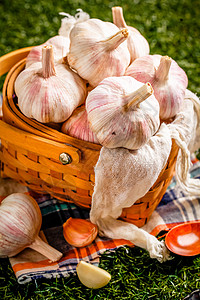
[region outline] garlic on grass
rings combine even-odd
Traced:
[[[119,30],[117,26],[109,22],[105,22],[98,19],[89,19],[87,21],[75,24],[70,33],[70,49],[67,58],[69,64],[72,69],[76,70],[79,75],[86,80],[87,80],[92,87],[96,87],[104,78],[111,76],[122,76],[130,62],[130,54],[128,50],[126,41],[128,36],[128,30],[126,29]]]
[[[150,51],[149,45],[147,41],[141,33],[135,28],[131,26],[127,26],[127,25],[124,19],[122,7],[112,7],[112,11],[113,21],[114,24],[121,29],[122,28],[127,28],[129,32],[129,36],[127,40],[127,43],[128,47],[131,57],[131,62],[135,60],[137,58],[146,55],[148,55]]]
[[[105,270],[101,268],[81,260],[78,264],[76,269],[78,277],[82,284],[89,288],[98,289],[103,287],[108,284],[111,279],[111,275]]]
[[[86,83],[74,72],[67,66],[63,64],[54,64],[53,53],[53,46],[44,46],[42,49],[42,63],[36,63],[21,72],[16,79],[15,84],[15,91],[18,98],[18,105],[23,114],[30,118],[33,118],[42,123],[54,122],[56,123],[63,122],[70,117],[76,107],[82,104],[85,100],[87,91],[86,90]]]
[[[153,89],[149,83],[144,84],[136,80],[129,76],[123,76],[119,77],[110,77],[103,80],[96,88],[91,91],[86,99],[86,108],[91,129],[96,135],[101,145],[111,148],[122,147],[130,149],[137,149],[146,143],[151,136],[155,134],[158,129],[160,124],[159,115],[159,104],[153,94]]]
[[[41,227],[42,221],[42,217],[40,209],[35,199],[30,196],[26,194],[20,193],[13,193],[5,198],[0,204],[0,221],[1,225],[0,230],[0,258],[11,257],[16,255],[24,249],[28,247],[40,253],[50,259],[51,262],[58,261],[62,257],[62,253],[52,247],[40,239],[38,235]]]
[[[83,247],[88,245],[92,243],[95,239],[97,235],[98,231],[98,227],[94,224],[87,220],[83,219],[76,218],[72,218],[70,217],[63,225],[63,234],[66,241],[71,245],[75,247]]]
[[[26,68],[31,66],[34,63],[43,61],[42,60],[42,50],[44,46],[48,46],[52,45],[53,46],[54,54],[54,61],[62,63],[63,58],[66,57],[67,54],[69,50],[70,41],[69,38],[57,35],[47,40],[44,44],[37,46],[33,47],[29,53],[26,59]]]
[[[74,110],[74,111],[70,118],[65,121],[62,126],[61,129],[62,132],[76,138],[86,141],[94,143],[99,143],[95,135],[91,129],[90,130],[89,123],[87,117],[87,113],[84,105],[83,105]]]
[[[174,60],[167,56],[156,55],[149,55],[141,57],[135,60],[127,69],[125,75],[131,76],[137,80],[144,83],[148,81],[150,82],[154,90],[154,94],[160,105],[160,119],[164,120],[172,118],[180,111],[184,98],[185,93],[188,83],[188,79],[186,74],[183,69],[179,67],[179,66]]]
[[[77,9],[77,14],[76,12],[75,16],[70,15],[69,13],[61,12],[58,14],[64,16],[64,17],[61,21],[61,26],[58,31],[59,35],[66,37],[69,37],[70,32],[73,27],[76,23],[82,22],[87,20],[90,18],[89,14],[88,14],[81,9]]]

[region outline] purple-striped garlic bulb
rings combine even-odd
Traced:
[[[95,133],[100,144],[109,148],[113,148],[122,147],[130,149],[138,149],[148,141],[151,136],[155,134],[158,129],[160,124],[159,115],[159,104],[153,94],[153,89],[149,83],[144,84],[136,80],[129,76],[123,76],[119,77],[110,77],[103,80],[96,88],[91,91],[86,99],[86,108],[91,129]]]
[[[130,66],[126,69],[125,75],[130,76],[143,83],[147,82],[151,83],[154,90],[154,94],[160,105],[160,117],[163,121],[174,117],[181,109],[182,104],[184,100],[185,93],[188,83],[188,79],[186,74],[183,69],[179,67],[179,66],[174,60],[167,56],[156,55],[149,55],[141,57],[132,62]]]
[[[21,72],[16,79],[15,84],[15,91],[18,98],[18,104],[20,109],[25,116],[36,119],[38,121],[43,123],[54,122],[56,123],[63,122],[70,117],[76,107],[84,103],[87,94],[86,83],[74,72],[67,66],[63,64],[54,64],[53,51],[53,46],[44,46],[42,50],[42,63],[36,63]]]
[[[70,42],[69,38],[57,35],[49,39],[43,44],[38,46],[34,46],[29,53],[26,59],[26,68],[32,65],[34,63],[43,61],[42,60],[42,50],[45,45],[48,46],[52,45],[54,50],[54,61],[62,63],[63,58],[66,57],[67,54],[69,50],[69,46]]]
[[[0,230],[0,258],[8,257],[12,257],[16,255],[27,247],[32,249],[42,254],[48,258],[52,261],[58,261],[62,257],[62,253],[52,247],[43,241],[39,236],[39,232],[41,227],[42,221],[42,217],[40,209],[35,199],[28,195],[21,193],[13,193],[5,198],[0,204],[0,221],[1,225]]]
[[[75,110],[69,119],[64,122],[61,128],[61,131],[64,133],[76,138],[86,141],[94,143],[99,144],[99,143],[95,135],[91,129],[90,130],[89,123],[87,118],[87,114],[84,104],[76,109]]]
[[[126,69],[130,62],[130,55],[128,50],[126,41],[128,36],[128,30],[126,29],[119,30],[117,26],[109,22],[105,22],[98,19],[88,19],[90,20],[75,24],[70,33],[70,49],[67,57],[70,67],[75,70],[83,79],[87,80],[92,87],[96,87],[104,78],[111,76],[120,76],[124,75]]]
[[[121,29],[122,28],[127,28],[129,32],[129,36],[127,40],[127,43],[128,47],[131,57],[131,62],[135,60],[137,58],[146,55],[148,55],[150,51],[149,45],[147,41],[141,33],[135,28],[131,26],[127,26],[127,25],[124,19],[122,7],[112,7],[112,11],[113,21],[114,24]]]

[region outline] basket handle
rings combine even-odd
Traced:
[[[6,73],[19,61],[26,57],[32,48],[33,46],[29,47],[28,47],[16,50],[6,54],[1,57],[0,58],[0,67],[1,65],[0,72],[0,76],[1,76]]]
[[[78,164],[81,159],[81,152],[78,148],[51,140],[41,137],[14,127],[8,124],[1,120],[0,121],[0,137],[2,140],[2,145],[7,145],[11,144],[16,146],[16,148],[23,149],[23,151],[32,152],[39,156],[43,156],[57,161],[61,161],[62,164]]]

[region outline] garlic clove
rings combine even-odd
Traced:
[[[80,261],[76,268],[78,277],[82,284],[89,288],[96,289],[102,288],[103,287],[108,284],[111,279],[111,276],[108,272],[103,269],[91,264],[86,262],[82,260],[83,261]]]
[[[36,119],[38,121],[44,123],[48,123],[52,122],[57,123],[63,122],[70,117],[74,110],[85,101],[87,92],[86,87],[86,83],[74,72],[66,65],[57,63],[54,62],[53,55],[53,46],[44,46],[42,52],[42,63],[39,62],[31,65],[31,66],[20,73],[16,79],[15,84],[15,91],[18,98],[18,104],[20,109],[25,116]]]
[[[160,125],[159,112],[159,104],[157,100],[154,96],[152,87],[149,83],[144,84],[136,80],[129,76],[123,76],[119,77],[110,77],[105,79],[94,89],[90,92],[86,99],[86,108],[91,129],[95,134],[100,144],[106,147],[111,148],[123,147],[132,150],[138,149],[148,141],[150,137],[156,133]]]
[[[57,261],[62,257],[62,253],[60,252],[41,240],[38,235],[40,230],[42,221],[42,217],[40,209],[35,199],[30,196],[26,194],[20,193],[13,193],[5,198],[0,204],[0,220],[1,224],[0,231],[0,257],[13,257],[26,248],[31,248],[47,257],[52,261]]]
[[[167,56],[163,56],[154,54],[156,55],[149,55],[138,58],[126,69],[125,75],[130,76],[141,82],[145,83],[147,81],[151,83],[154,90],[154,94],[160,105],[160,119],[165,120],[172,118],[180,111],[183,104],[185,92],[188,84],[188,79],[186,73],[178,65],[173,59]]]
[[[141,33],[135,28],[127,25],[124,19],[122,7],[116,6],[118,7],[112,7],[113,23],[120,28],[127,28],[129,32],[129,36],[127,40],[127,43],[128,47],[131,57],[131,62],[135,60],[136,58],[141,57],[145,55],[148,55],[150,51],[149,45],[147,41]]]
[[[92,243],[96,237],[98,232],[98,226],[94,224],[87,220],[76,218],[72,218],[70,217],[63,225],[63,234],[66,241],[71,245],[75,247],[83,247],[88,245]]]
[[[70,118],[65,121],[62,125],[61,130],[64,133],[76,138],[86,141],[94,143],[99,144],[98,140],[93,132],[90,128],[89,123],[87,117],[87,113],[84,104],[76,109],[70,117]]]
[[[118,30],[118,27],[111,23],[102,21],[97,19],[90,19],[84,22],[76,24],[71,31],[70,36],[70,48],[68,56],[67,55],[68,62],[71,68],[77,71],[80,76],[89,82],[92,87],[96,87],[104,78],[111,76],[122,76],[130,62],[130,55],[128,50],[126,41],[128,37],[128,33],[127,29]]]

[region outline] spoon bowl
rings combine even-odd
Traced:
[[[200,221],[196,221],[194,222],[181,224],[174,227],[167,233],[165,240],[166,247],[172,252],[179,255],[186,256],[194,256],[200,254]]]

